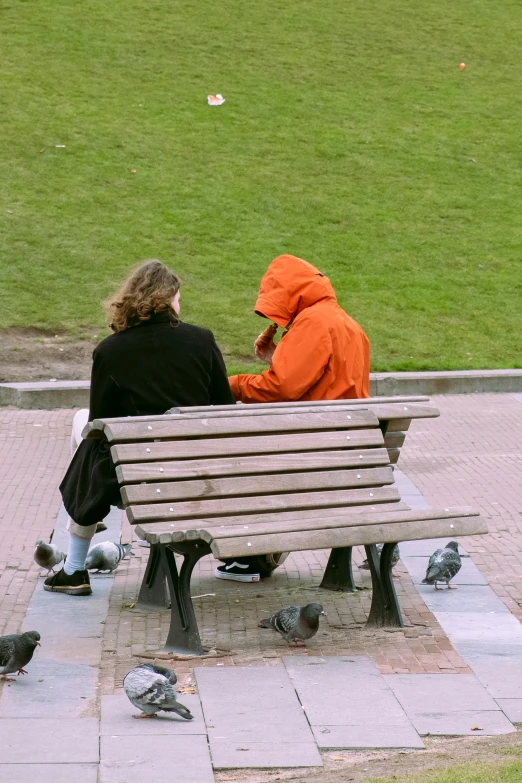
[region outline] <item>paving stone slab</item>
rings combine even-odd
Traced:
[[[522,723],[522,698],[510,698],[508,699],[496,699],[498,705],[512,723]]]
[[[423,736],[431,735],[454,736],[464,736],[501,735],[516,732],[516,729],[501,710],[495,711],[477,711],[470,710],[457,712],[417,714],[411,718],[418,732]]]
[[[322,765],[311,731],[286,670],[278,667],[236,667],[210,668],[196,667],[195,673],[206,722],[213,759],[220,767],[294,766],[298,754],[302,754],[304,766]],[[256,752],[237,751],[238,747],[256,747]],[[271,749],[270,754],[265,753],[265,749]]]
[[[460,712],[464,709],[478,711],[499,710],[498,706],[475,676],[461,674],[413,674],[401,675],[384,675],[384,678],[409,717],[419,714]]]
[[[78,783],[97,783],[98,777],[98,764],[23,764],[0,764],[0,781],[12,783],[27,783],[32,780],[41,783]]]
[[[405,557],[429,557],[436,549],[445,547],[449,540],[448,537],[436,539],[423,539],[412,541],[401,542],[400,546],[401,552]],[[467,552],[463,544],[459,541],[459,552],[465,556],[464,559],[468,559]],[[453,507],[447,507],[449,511]]]
[[[134,719],[132,716],[141,712],[131,704],[123,690],[119,692],[109,696],[103,696],[101,702],[101,714],[100,735],[105,736],[123,735],[127,736],[138,735],[142,736],[159,735],[177,736],[182,735],[206,735],[207,731],[198,694],[176,694],[179,701],[187,707],[195,717],[192,721],[187,721],[173,713],[160,713],[156,719]]]
[[[100,783],[142,783],[147,780],[156,783],[214,783],[208,743],[203,736],[172,736],[167,740],[162,735],[143,735],[139,737],[135,736],[101,737],[101,746]]]
[[[54,718],[2,718],[0,720],[0,758],[4,764],[74,764],[95,763],[99,762],[99,731],[97,718],[58,719]]]
[[[232,743],[227,739],[216,739],[210,740],[213,769],[254,768],[272,768],[315,767],[322,766],[322,761],[314,741],[303,743],[250,742],[245,741]]]
[[[472,655],[467,658],[468,664],[481,683],[495,700],[502,699],[522,699],[522,651],[518,656],[506,657],[491,655]]]
[[[448,542],[445,539],[444,542],[434,545],[427,555],[419,556],[412,556],[403,551],[403,544],[401,544],[401,560],[407,569],[418,590],[428,590],[432,592],[436,592],[433,586],[427,585],[421,585],[422,581],[425,577],[428,564],[429,558],[437,548],[440,548]],[[462,558],[462,566],[459,572],[451,581],[451,585],[463,585],[484,586],[488,585],[487,581],[470,558]],[[495,595],[491,589],[491,595]],[[442,590],[447,590],[444,586]],[[447,592],[451,593],[451,589]],[[496,599],[501,603],[500,599]]]
[[[365,656],[348,656],[325,658],[303,657],[302,661],[297,657],[284,657],[284,663],[314,732],[314,736],[320,747],[354,748],[359,747],[423,747],[422,741],[393,693],[373,662]]]
[[[418,733],[413,728],[411,724],[407,726],[373,725],[357,725],[343,726],[335,725],[311,726],[318,746],[321,750],[343,749],[400,748],[413,748],[424,749],[425,745]]]
[[[497,645],[513,645],[522,646],[522,624],[510,613],[497,613],[493,614],[457,612],[449,612],[435,611],[434,615],[454,646],[484,643],[490,640]]]
[[[67,718],[91,717],[97,714],[95,697],[97,684],[97,674],[95,670],[88,667],[89,673],[86,677],[63,677],[54,675],[42,677],[35,676],[33,671],[30,676],[20,677],[9,687],[4,686],[1,701],[1,716],[5,718],[9,717],[18,718]]]
[[[417,589],[429,609],[433,612],[472,612],[486,614],[503,614],[510,613],[505,605],[488,586],[461,584],[455,589],[449,589],[435,590],[433,586],[417,584]]]

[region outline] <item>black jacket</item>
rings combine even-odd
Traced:
[[[236,404],[228,382],[224,361],[211,331],[176,321],[168,312],[153,315],[151,320],[112,335],[103,340],[94,350],[90,392],[90,406],[89,419],[163,414],[169,408],[179,406],[223,404]],[[60,486],[65,507],[68,513],[77,524],[85,526],[101,521],[120,500],[119,488],[106,440],[88,440],[81,443]]]

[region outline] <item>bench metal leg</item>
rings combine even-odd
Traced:
[[[401,612],[393,582],[391,566],[395,543],[388,543],[383,546],[380,559],[375,545],[364,546],[365,548],[372,579],[372,602],[367,625],[381,627],[385,626],[398,627],[404,626]]]
[[[190,582],[193,569],[199,559],[211,552],[210,546],[203,541],[196,542],[181,542],[164,546],[161,553],[170,593],[171,601],[171,623],[164,650],[181,654],[203,655],[204,651],[202,647],[190,592]],[[176,564],[175,553],[182,554],[185,558],[179,571]]]
[[[146,570],[140,590],[137,603],[138,609],[149,609],[159,611],[170,607],[170,604],[167,587],[167,578],[161,554],[162,545],[156,544],[151,546]]]
[[[333,591],[355,592],[357,588],[354,581],[352,567],[352,547],[345,547],[341,548],[335,548],[331,550],[327,566],[321,583],[320,588]]]

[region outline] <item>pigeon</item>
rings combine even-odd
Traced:
[[[54,566],[65,560],[66,554],[61,551],[54,545],[46,543],[41,540],[36,540],[35,549],[33,557],[36,563],[42,568],[47,569],[47,577],[52,573],[55,573]]]
[[[400,546],[396,545],[393,552],[391,564],[392,569],[397,564],[400,559],[400,552],[399,547]],[[359,568],[363,570],[370,570],[367,558],[360,564]],[[381,551],[382,553],[383,544],[377,544],[377,553],[380,560]]]
[[[278,632],[288,643],[295,642],[296,646],[301,642],[311,638],[317,633],[319,626],[319,615],[326,615],[322,605],[317,603],[311,603],[304,607],[296,606],[291,606],[284,608],[269,618],[261,620],[259,624],[259,628],[272,628]]]
[[[177,701],[173,686],[177,680],[175,673],[167,668],[147,663],[139,665],[128,672],[123,681],[123,686],[127,696],[133,705],[141,710],[141,714],[132,716],[136,718],[153,718],[161,711],[176,713],[186,720],[192,720],[193,716],[187,707]]]
[[[16,672],[19,674],[27,674],[24,668],[31,660],[35,649],[40,643],[40,634],[34,630],[20,634],[13,634],[0,637],[0,680],[14,681],[14,678],[10,678],[5,675]]]
[[[426,584],[434,585],[436,591],[440,589],[437,586],[437,582],[445,582],[448,589],[456,589],[449,585],[450,580],[458,573],[462,565],[461,558],[458,551],[458,543],[454,541],[450,541],[444,549],[437,549],[432,555],[429,560],[425,578],[421,583]]]
[[[87,556],[85,566],[86,570],[107,571],[111,572],[115,569],[122,559],[131,554],[132,544],[116,544],[110,541],[106,541],[97,544],[90,549]]]

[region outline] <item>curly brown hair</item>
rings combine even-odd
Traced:
[[[181,281],[169,268],[157,259],[149,259],[137,267],[114,295],[104,302],[110,328],[116,332],[122,331],[137,325],[141,322],[150,320],[151,316],[157,313],[168,311],[178,321],[179,317],[172,307],[172,299],[180,289]]]

